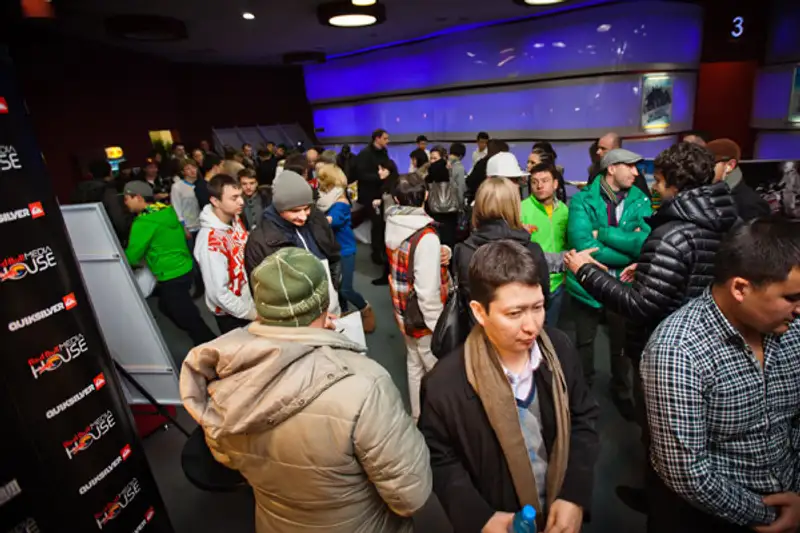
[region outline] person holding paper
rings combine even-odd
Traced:
[[[314,530],[329,533],[411,533],[414,528],[410,517],[424,505],[433,489],[430,457],[424,439],[405,410],[401,396],[387,370],[363,354],[367,349],[335,331],[328,314],[328,280],[324,266],[312,253],[297,247],[286,247],[270,255],[254,269],[250,281],[259,318],[247,328],[238,329],[190,353],[182,367],[180,387],[182,400],[189,414],[202,426],[212,453],[219,462],[242,473],[255,490],[256,533],[291,533]]]

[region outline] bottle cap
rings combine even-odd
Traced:
[[[536,511],[534,507],[530,505],[525,505],[522,510],[522,516],[525,521],[534,521],[536,518]]]

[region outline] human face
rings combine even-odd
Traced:
[[[378,169],[378,173],[381,180],[384,180],[388,178],[390,174],[389,170],[379,165]],[[412,162],[414,161],[412,158]]]
[[[632,187],[638,174],[638,170],[635,165],[621,164],[617,164],[609,167],[607,177],[611,178],[610,184],[618,190],[627,190]]]
[[[488,140],[484,139],[479,139],[478,141],[477,139],[477,144],[478,150],[482,152],[486,150],[488,144]]]
[[[552,202],[558,183],[549,171],[544,171],[533,174],[530,180],[533,195],[539,202],[547,204]]]
[[[541,163],[541,159],[538,154],[534,153],[530,153],[528,157],[527,164],[527,169],[528,173],[531,173],[533,168],[537,165]]]
[[[280,216],[285,220],[297,226],[301,227],[305,225],[310,215],[310,206],[300,206],[289,210],[280,212]]]
[[[441,155],[438,151],[434,151],[430,153],[430,162],[433,163],[438,161],[441,160]]]
[[[759,287],[754,286],[742,278],[734,278],[730,283],[734,297],[741,305],[741,321],[746,325],[763,334],[781,334],[788,331],[793,321],[800,317],[800,267],[795,267],[790,272],[786,280],[779,282],[769,283]]]
[[[148,164],[145,168],[145,175],[146,179],[151,181],[155,179],[157,175],[158,171],[158,166],[154,164]]]
[[[276,152],[277,156],[281,157],[285,156],[285,149],[282,147],[278,147],[276,150]]]
[[[274,154],[275,150],[275,146],[274,143],[268,143],[266,146],[266,150],[270,153]]]
[[[204,154],[201,150],[197,149],[192,152],[192,157],[195,162],[197,162],[198,165],[202,165],[204,160]]]
[[[427,141],[419,141],[417,144],[418,148],[424,151],[425,150],[426,150],[427,145]]]
[[[177,159],[183,159],[186,157],[186,153],[185,146],[184,146],[180,144],[174,146],[174,153]]]
[[[190,164],[185,166],[183,170],[183,174],[186,179],[190,181],[197,179],[198,170],[196,166]]]
[[[317,161],[319,154],[316,149],[310,149],[306,152],[306,156],[308,161],[310,165],[312,165]]]
[[[544,296],[540,285],[531,286],[515,282],[499,287],[495,292],[494,298],[487,311],[477,300],[469,303],[478,321],[484,329],[488,338],[500,355],[513,354],[530,351],[543,327],[545,316]]]
[[[242,197],[243,192],[241,188],[229,186],[224,186],[221,199],[212,198],[211,201],[214,206],[227,216],[234,217],[238,215],[242,212],[244,203],[243,196]]]
[[[209,152],[210,150],[210,146],[208,142],[209,141],[204,140],[200,142],[200,149],[204,152]]]
[[[132,213],[136,214],[141,212],[148,206],[144,200],[142,196],[134,196],[125,194],[123,198],[124,203],[127,209]]]
[[[612,136],[606,135],[598,139],[598,145],[597,154],[600,158],[604,157],[607,152],[617,147]]]
[[[252,158],[253,152],[253,147],[249,145],[245,145],[243,148],[243,152],[246,157]]]
[[[241,177],[240,182],[244,196],[249,198],[256,194],[258,186],[258,182],[255,178],[245,177]]]
[[[379,137],[375,139],[375,144],[377,148],[382,149],[387,147],[389,143],[390,142],[388,133],[385,133]]]
[[[667,186],[665,178],[663,174],[660,170],[656,170],[654,173],[655,184],[654,184],[653,188],[659,195],[663,200],[666,200],[674,197],[679,192],[675,186]]]
[[[733,171],[736,165],[735,160],[730,160],[726,161],[720,161],[715,164],[715,174],[714,178],[713,183],[717,183],[724,180],[725,177]]]

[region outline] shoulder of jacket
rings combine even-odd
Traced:
[[[464,353],[465,345],[462,345],[452,352],[442,357],[428,374],[423,378],[426,384],[426,399],[435,399],[448,396],[459,389],[466,382],[466,375]]]

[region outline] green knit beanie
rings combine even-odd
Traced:
[[[289,327],[304,327],[310,324],[328,310],[329,304],[328,278],[323,264],[311,253],[301,248],[286,247],[267,257],[251,274],[251,284],[258,315],[264,324]]]

